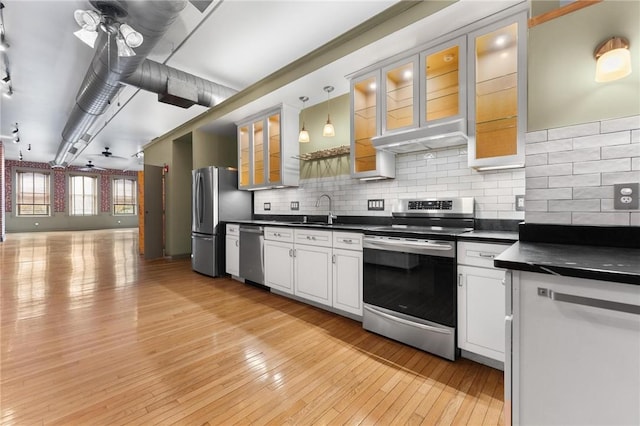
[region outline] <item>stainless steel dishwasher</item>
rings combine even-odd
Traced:
[[[240,225],[240,239],[239,243],[240,247],[239,272],[240,277],[253,282],[264,285],[264,252],[263,248],[264,242],[264,227],[260,226],[244,225]]]

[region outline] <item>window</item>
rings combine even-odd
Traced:
[[[97,215],[97,178],[93,176],[70,176],[70,215],[74,216]]]
[[[46,216],[50,215],[50,173],[17,171],[16,174],[16,194],[17,216]]]
[[[136,215],[136,179],[116,178],[113,181],[112,197],[113,203],[113,215]]]

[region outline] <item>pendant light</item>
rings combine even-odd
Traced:
[[[298,98],[303,102],[302,115],[302,128],[299,134],[299,139],[298,139],[300,143],[309,143],[310,139],[309,134],[305,127],[304,116],[304,111],[306,102],[310,99],[306,96],[302,96]]]
[[[327,106],[328,112],[328,116],[326,124],[324,125],[323,132],[323,136],[326,137],[334,137],[335,135],[335,130],[333,124],[331,123],[330,116],[330,93],[334,90],[334,86],[326,86],[322,89],[327,92],[328,97]]]

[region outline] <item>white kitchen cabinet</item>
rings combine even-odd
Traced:
[[[350,151],[351,177],[362,179],[395,178],[395,153],[376,150],[371,139],[381,134],[381,100],[379,87],[381,71],[379,69],[372,72],[351,79],[350,101],[351,117],[351,147]]]
[[[505,307],[505,270],[493,268],[493,258],[506,249],[510,245],[502,244],[467,242],[458,242],[458,346],[462,350],[504,363],[505,357],[505,342],[504,329]]]
[[[526,11],[509,18],[495,22],[469,34],[468,60],[469,64],[468,82],[469,96],[469,128],[468,165],[480,170],[484,169],[518,167],[524,167],[525,145],[524,137],[526,130],[527,81],[526,72],[527,18]]]
[[[239,225],[235,224],[226,224],[225,249],[225,269],[227,273],[233,276],[239,276]]]
[[[518,271],[513,271],[512,287],[513,297],[512,335],[512,374],[505,377],[505,407],[511,399],[512,409],[512,424],[535,425],[552,424],[575,425],[640,425],[640,316],[637,312],[640,305],[640,286],[636,285]]]
[[[295,243],[294,252],[294,295],[325,305],[332,306],[332,235],[331,231],[319,231],[304,229],[295,229],[294,234]]]
[[[362,291],[363,277],[363,265],[362,234],[355,233],[333,232],[333,254],[332,258],[333,264],[333,307],[359,316],[363,315],[363,295]]]
[[[252,190],[286,186],[297,186],[299,181],[299,168],[298,120],[299,110],[283,103],[279,106],[247,118],[237,123],[238,155],[238,189]]]
[[[294,293],[293,281],[294,277],[293,273],[294,269],[293,265],[294,261],[293,252],[293,229],[281,227],[265,227],[264,256],[265,254],[265,285],[271,288],[290,294]]]

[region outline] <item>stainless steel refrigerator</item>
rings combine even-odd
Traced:
[[[241,191],[237,189],[238,180],[237,171],[223,168],[211,167],[192,170],[192,255],[192,269],[197,272],[214,277],[224,274],[224,222],[251,219],[252,207],[252,194],[247,191]]]

